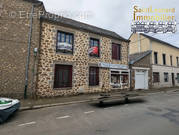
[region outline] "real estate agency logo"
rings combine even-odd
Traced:
[[[177,25],[175,18],[175,8],[154,8],[151,6],[147,8],[141,8],[138,6],[134,6],[133,9],[133,20],[131,26],[131,31],[134,33],[175,33],[177,30],[176,23]]]

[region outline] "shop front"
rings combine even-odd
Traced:
[[[125,89],[129,88],[130,81],[129,76],[130,78],[130,71],[127,65],[116,64],[104,63],[99,63],[99,67],[104,68],[109,68],[110,70],[110,84],[112,89]]]

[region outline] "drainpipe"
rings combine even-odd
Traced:
[[[31,45],[32,35],[32,31],[33,19],[34,9],[34,5],[33,3],[31,10],[30,23],[30,27],[28,37],[28,50],[26,63],[25,76],[25,82],[24,95],[24,99],[27,99],[27,95],[28,81],[28,73],[29,69],[30,57]]]

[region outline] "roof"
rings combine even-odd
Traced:
[[[94,26],[84,23],[74,20],[70,19],[71,18],[67,18],[60,16],[58,16],[58,15],[47,12],[46,13],[46,14],[42,16],[41,17],[42,20],[45,20],[53,22],[60,24],[64,24],[63,25],[72,27],[78,29],[87,31],[93,33],[106,36],[114,38],[120,40],[128,42],[131,40],[128,40],[122,37],[116,33],[115,32],[104,29]]]
[[[129,55],[129,64],[133,64],[138,61],[145,57],[146,56],[152,53],[152,51],[150,50],[147,51],[138,53],[136,53]]]
[[[141,33],[141,35],[143,35],[145,37],[157,42],[167,45],[171,47],[173,47],[179,49],[179,47],[177,47],[171,44],[161,40],[148,35]]]
[[[58,16],[58,15],[47,12],[46,11],[45,15],[42,15],[41,18],[42,20],[46,20],[60,24],[61,24],[72,27],[78,29],[85,30],[89,32],[97,34],[106,36],[114,38],[120,40],[127,42],[129,42],[131,41],[122,37],[116,33],[115,32],[104,29],[91,25],[84,23],[74,20],[60,16]],[[39,3],[43,4],[43,2],[38,0],[23,0],[28,2],[35,3],[33,4]]]

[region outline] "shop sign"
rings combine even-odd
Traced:
[[[100,67],[106,68],[119,69],[128,69],[128,66],[127,65],[115,64],[105,63],[101,62],[97,65]]]

